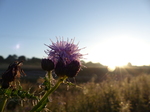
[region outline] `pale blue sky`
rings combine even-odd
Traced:
[[[75,37],[75,43],[81,42],[79,44],[79,48],[87,47],[80,52],[87,54],[85,61],[99,62],[103,64],[112,66],[117,65],[124,65],[130,62],[134,65],[150,65],[150,1],[148,0],[1,0],[0,3],[0,53],[5,59],[9,54],[24,55],[29,58],[34,57],[42,58],[47,55],[43,52],[48,48],[43,44],[51,44],[49,39],[56,40],[56,36],[59,37],[64,37],[64,39],[70,39]]]

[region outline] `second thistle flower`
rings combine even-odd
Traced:
[[[54,70],[58,77],[59,76],[65,76],[65,75],[69,77],[74,77],[79,72],[81,65],[80,60],[83,56],[80,52],[81,49],[78,48],[78,44],[74,44],[74,39],[69,40],[65,41],[62,39],[58,40],[58,38],[56,43],[52,42],[52,45],[46,45],[51,49],[49,49],[46,51],[45,51],[48,56],[47,59],[51,60],[54,64]]]

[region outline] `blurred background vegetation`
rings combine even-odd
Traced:
[[[28,68],[37,67],[38,68],[39,67],[40,68],[41,59],[39,58],[34,57],[30,58],[28,58],[25,56],[24,55],[18,56],[15,54],[11,55],[8,55],[5,59],[4,57],[0,55],[0,68],[5,68],[5,67],[9,65],[7,64],[13,63],[13,62],[18,60],[19,61],[23,61],[24,66]],[[102,64],[98,63],[87,62],[87,63],[82,60],[83,61],[81,61],[84,66],[89,67],[99,67],[104,66]]]
[[[105,66],[99,63],[86,62],[82,61],[83,66],[78,75],[74,78],[67,79],[78,86],[68,86],[64,84],[61,85],[56,92],[49,97],[49,101],[47,108],[54,112],[111,112],[150,112],[150,66],[134,66],[130,63],[123,67],[116,67],[113,71],[109,71],[107,66]],[[42,76],[43,78],[45,76],[46,72],[41,69],[41,59],[34,57],[30,59],[24,56],[10,55],[5,59],[0,55],[0,76],[6,70],[10,63],[12,63],[17,60],[21,60],[24,61],[22,68],[27,75],[26,77],[21,77],[20,81],[24,89],[27,90],[30,88],[33,92],[39,90],[39,87],[43,82]],[[19,104],[13,108],[11,106],[4,111],[8,112],[26,112],[30,110],[33,104],[34,106],[34,101],[29,102],[23,102],[22,106]],[[45,110],[44,112],[49,111]]]
[[[86,62],[83,60],[81,61],[83,66],[82,66],[80,71],[78,75],[75,77],[75,81],[78,83],[82,83],[91,81],[93,78],[93,77],[95,78],[95,82],[100,82],[106,79],[107,74],[110,74],[114,76],[114,78],[118,79],[118,80],[125,77],[130,76],[137,76],[141,74],[149,74],[150,72],[150,66],[134,66],[130,63],[127,63],[127,65],[123,67],[116,67],[113,71],[109,71],[108,67],[101,64],[100,63]],[[46,72],[41,69],[41,59],[36,57],[28,58],[26,56],[22,55],[23,56],[18,56],[14,54],[12,55],[8,55],[8,57],[4,58],[2,57],[4,56],[0,56],[0,76],[6,70],[9,65],[15,61],[23,61],[23,65],[22,68],[25,72],[27,75],[27,77],[22,77],[22,79],[28,82],[35,82],[37,81],[39,77],[43,77],[44,76]],[[74,82],[74,78],[69,79]]]

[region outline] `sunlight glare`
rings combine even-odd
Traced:
[[[116,68],[116,66],[109,66],[107,67],[108,71],[114,71]]]
[[[119,37],[113,37],[115,38],[110,38],[100,42],[96,44],[91,48],[91,52],[90,52],[88,57],[89,59],[94,61],[95,62],[100,62],[101,64],[109,66],[110,68],[114,68],[116,66],[122,66],[127,65],[128,62],[130,62],[134,64],[135,65],[142,65],[147,63],[147,59],[149,59],[149,55],[143,55],[148,53],[147,52],[150,46],[145,42],[143,40],[139,40],[135,38]]]

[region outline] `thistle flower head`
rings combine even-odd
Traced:
[[[84,55],[80,53],[81,48],[80,50],[78,47],[78,44],[74,44],[74,39],[69,40],[65,41],[64,42],[63,38],[59,40],[57,38],[57,42],[55,43],[51,41],[52,43],[52,45],[45,45],[51,48],[44,52],[48,55],[48,59],[53,61],[51,62],[53,62],[55,67],[54,68],[55,72],[58,76],[62,76],[67,75],[69,77],[73,77],[77,74],[80,69],[80,64],[81,66],[80,60],[83,56]],[[76,69],[72,69],[71,67],[74,67],[77,66]],[[73,70],[72,73],[67,69]]]
[[[74,43],[74,39],[71,39],[69,43],[69,40],[65,41],[62,39],[61,41],[61,38],[59,42],[58,38],[56,43],[52,42],[52,45],[46,45],[51,49],[46,51],[45,51],[47,55],[48,53],[48,59],[52,60],[54,63],[56,67],[57,62],[61,59],[65,65],[69,64],[70,63],[74,60],[75,60],[79,61],[82,57],[83,55],[80,53],[79,53],[81,49],[78,48],[78,43],[76,46]]]

